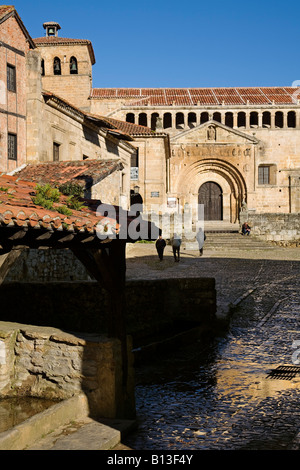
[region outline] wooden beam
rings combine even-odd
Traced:
[[[24,250],[20,249],[16,250],[12,250],[7,253],[0,255],[0,285],[2,284],[6,276],[10,269],[19,257],[21,253]]]

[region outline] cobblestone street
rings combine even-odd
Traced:
[[[200,345],[191,345],[144,367],[138,367],[136,395],[139,426],[137,432],[129,437],[127,444],[134,449],[206,449],[253,449],[257,450],[298,449],[298,433],[300,429],[300,374],[289,380],[268,378],[269,371],[281,365],[293,365],[298,358],[296,342],[300,340],[299,318],[300,312],[300,259],[299,248],[284,248],[251,239],[246,240],[238,234],[208,234],[203,257],[199,257],[197,251],[183,249],[180,263],[174,263],[170,246],[166,248],[164,261],[158,262],[154,244],[136,244],[128,249],[127,275],[128,279],[176,277],[214,277],[216,281],[218,312],[220,319],[230,311],[231,318],[228,330],[213,341],[205,350]]]

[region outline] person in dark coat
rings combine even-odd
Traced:
[[[160,261],[162,261],[163,260],[163,256],[164,250],[166,246],[166,241],[163,239],[161,234],[160,233],[159,237],[156,242],[156,248]]]
[[[242,226],[242,235],[248,235],[249,237],[251,229],[251,228],[248,224],[248,222],[245,222]]]

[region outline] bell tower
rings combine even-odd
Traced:
[[[61,28],[58,22],[47,22],[43,24],[43,26],[46,31],[46,37],[54,36],[57,37],[58,35],[58,30],[62,29]]]
[[[92,43],[88,40],[60,37],[58,33],[61,29],[60,23],[52,21],[43,24],[46,36],[34,39],[34,41],[41,55],[41,65],[42,85],[44,90],[51,92],[60,97],[65,99],[75,106],[89,112],[90,108],[90,101],[89,99],[92,87],[92,67],[95,62],[95,58]]]

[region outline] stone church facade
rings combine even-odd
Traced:
[[[60,26],[56,23],[45,23],[46,36],[34,40],[42,59],[43,88],[52,91],[94,115],[105,117],[112,122],[119,122],[119,128],[128,124],[128,131],[134,139],[132,143],[137,149],[137,155],[132,157],[131,188],[133,194],[138,192],[145,211],[150,211],[153,206],[162,207],[162,211],[183,211],[187,204],[193,207],[204,204],[204,219],[235,223],[239,222],[241,211],[246,210],[256,214],[271,213],[298,213],[300,209],[300,107],[298,99],[298,88],[286,87],[170,89],[162,88],[145,89],[139,88],[92,88],[92,67],[96,60],[90,41],[61,38],[58,33]],[[194,214],[194,220],[201,215]]]

